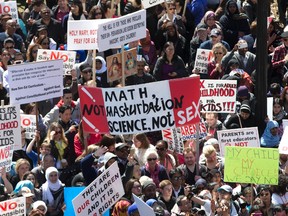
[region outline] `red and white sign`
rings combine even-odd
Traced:
[[[225,146],[249,147],[260,147],[260,143],[258,133],[258,128],[256,127],[251,127],[249,128],[233,129],[227,130],[223,130],[217,131],[218,138],[220,150],[220,156],[224,157],[225,155]]]
[[[50,60],[63,59],[63,71],[64,73],[68,73],[72,70],[75,63],[76,56],[76,52],[74,51],[62,51],[52,50],[42,49],[38,49],[37,56],[37,61],[46,61]]]
[[[10,14],[12,17],[12,19],[17,20],[18,24],[19,23],[18,21],[18,17],[17,2],[15,1],[4,1],[6,2],[2,1],[4,2],[0,2],[0,15],[5,14]]]
[[[199,71],[199,73],[206,74],[208,74],[208,64],[210,60],[212,55],[212,51],[210,50],[202,49],[198,48],[197,50],[195,62],[194,67],[194,69]]]
[[[0,203],[0,215],[17,215],[19,216],[26,215],[26,198],[24,197],[16,197],[18,198],[11,199],[1,202]]]
[[[200,93],[201,111],[204,112],[230,113],[235,113],[236,111],[236,103],[237,85],[237,81],[235,80],[214,80],[209,79],[205,80],[201,80],[200,83]]]
[[[74,209],[75,215],[80,216],[100,216],[108,209],[112,206],[125,194],[117,162],[115,162],[99,176],[78,195],[72,200],[73,205]]]
[[[163,140],[167,141],[168,145],[168,150],[172,152],[175,151],[179,154],[182,154],[184,149],[184,146],[182,138],[180,134],[179,128],[172,128],[170,129],[166,129],[162,130],[162,136]]]
[[[21,121],[21,126],[26,130],[25,134],[25,138],[28,139],[33,139],[35,135],[36,129],[37,128],[36,125],[36,115],[30,115],[22,114],[20,115]]]
[[[95,88],[82,86],[78,86],[78,90],[81,102],[81,108],[84,130],[90,133],[132,134],[130,133],[154,131],[175,127],[180,127],[197,123],[200,119],[200,113],[199,100],[200,94],[199,85],[200,81],[199,76],[182,79],[168,80],[158,82],[120,88]],[[187,91],[187,86],[193,86],[194,91]]]
[[[20,106],[18,105],[12,105],[8,106],[0,107],[0,120],[1,118],[0,127],[0,147],[14,146],[13,147],[13,149],[16,150],[21,149],[22,144],[21,143],[21,135],[20,114]]]
[[[97,32],[98,36],[98,41],[99,51],[104,51],[114,47],[123,45],[127,43],[141,39],[146,37],[146,11],[145,9],[108,21],[104,23],[99,24],[99,27]]]

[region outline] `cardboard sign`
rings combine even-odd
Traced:
[[[0,125],[0,146],[4,147],[7,146],[13,146],[15,150],[20,149],[22,145],[21,144],[21,135],[20,114],[20,109],[19,105],[12,105],[8,106],[0,107],[0,120],[1,118]]]
[[[257,127],[253,127],[249,128],[233,129],[227,130],[223,130],[217,131],[218,138],[220,150],[220,154],[223,158],[225,155],[225,147],[227,146],[248,147],[260,147],[260,143],[259,138],[258,131]]]
[[[74,51],[62,51],[43,49],[38,49],[37,56],[37,61],[46,61],[50,60],[63,59],[63,70],[64,74],[66,73],[70,73],[71,69],[72,70],[75,63],[76,57],[76,52]]]
[[[38,62],[8,66],[8,70],[9,72],[8,77],[10,84],[10,104],[22,104],[40,101],[52,98],[59,97],[63,95],[63,59],[57,60],[41,62]]]
[[[96,19],[94,20],[70,20],[68,21],[67,34],[67,50],[93,50],[98,49],[98,40],[97,35],[98,27],[100,23],[106,22],[111,19]]]
[[[143,9],[134,13],[129,14],[112,20],[104,23],[99,24],[99,27],[97,32],[98,36],[99,51],[104,51],[111,48],[111,47],[120,46],[133,41],[146,37],[146,10]]]
[[[107,62],[107,80],[108,82],[112,82],[116,80],[118,80],[122,78],[122,62],[121,53],[117,53],[119,54],[112,55],[106,58]],[[136,48],[126,51],[124,51],[124,59],[125,63],[124,67],[125,71],[124,70],[125,77],[127,77],[133,75],[137,73],[137,59]]]
[[[21,126],[26,130],[25,134],[25,138],[28,139],[32,139],[34,138],[37,127],[36,126],[36,115],[30,115],[22,114],[20,115],[21,121]]]
[[[81,102],[81,108],[84,130],[90,133],[132,134],[131,133],[154,131],[174,127],[179,127],[196,123],[200,121],[199,104],[199,98],[200,94],[199,87],[199,76],[182,79],[178,79],[162,81],[156,83],[150,83],[139,85],[120,88],[95,88],[79,86],[78,90]],[[187,86],[193,86],[195,91],[187,91]]]
[[[15,215],[22,216],[26,215],[26,198],[24,197],[16,197],[18,198],[11,199],[1,202],[0,203],[0,214],[3,215]]]
[[[147,215],[151,216],[155,216],[155,214],[154,210],[141,199],[134,194],[132,192],[132,194],[137,206],[137,208],[140,214],[140,216],[147,216]]]
[[[164,0],[142,0],[142,4],[145,9],[152,7],[165,2]]]
[[[282,154],[288,154],[288,144],[287,140],[288,136],[288,127],[285,127],[284,132],[281,139],[278,149],[279,149],[279,153]]]
[[[204,74],[208,74],[208,64],[210,60],[212,54],[210,53],[213,51],[209,50],[203,49],[198,48],[197,50],[195,62],[194,69],[199,71],[200,73]]]
[[[235,113],[236,111],[236,105],[237,85],[237,81],[235,80],[214,80],[208,79],[206,80],[201,80],[200,91],[201,111],[204,112],[230,113]]]
[[[5,1],[7,2],[2,1],[4,2],[0,2],[0,15],[5,14],[10,14],[12,17],[12,19],[17,20],[17,21],[19,24],[18,17],[17,2],[15,1]]]
[[[75,214],[78,216],[98,216],[103,213],[112,206],[125,194],[117,162],[115,162],[99,176],[89,185],[76,197],[72,201],[74,208]]]
[[[180,128],[181,136],[183,140],[185,140],[196,139],[197,131],[196,123],[192,125],[184,126]],[[204,122],[200,122],[199,125],[199,139],[201,139],[207,136],[207,132],[206,129],[205,124]]]
[[[167,141],[168,145],[168,151],[169,149],[172,153],[175,150],[178,154],[182,154],[184,149],[184,146],[182,138],[180,133],[179,128],[170,128],[172,129],[168,129],[162,130],[162,136],[163,140]]]
[[[247,148],[227,146],[225,148],[225,163],[224,182],[247,183],[274,185],[278,185],[279,160],[279,154],[278,149],[260,148]]]

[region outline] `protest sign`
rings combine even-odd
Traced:
[[[209,50],[203,49],[198,48],[197,50],[195,62],[194,67],[194,69],[199,71],[199,72],[203,74],[207,74],[208,72],[208,64],[210,60],[212,54],[210,53],[213,51]]]
[[[75,63],[76,56],[76,52],[74,51],[60,51],[54,50],[38,49],[37,56],[37,61],[46,61],[50,60],[63,59],[63,70],[64,74],[66,73],[70,73],[71,69],[72,70]]]
[[[0,107],[0,117],[1,121],[0,126],[0,146],[9,146],[13,145],[15,150],[21,149],[21,135],[20,114],[20,109],[19,105],[8,105],[10,106],[6,106]]]
[[[113,205],[125,194],[117,162],[115,162],[99,176],[89,185],[76,197],[72,201],[75,213],[78,216],[98,216],[103,213]]]
[[[152,7],[165,2],[164,0],[142,0],[142,4],[145,9]]]
[[[140,216],[147,216],[147,215],[151,216],[155,216],[155,214],[154,210],[141,199],[134,194],[132,193],[135,203],[136,201],[137,208],[140,214]]]
[[[273,97],[268,97],[267,100],[267,115],[270,120],[273,120]]]
[[[196,125],[196,124],[192,124],[194,125],[189,125],[181,127],[180,128],[181,136],[183,140],[196,139],[197,130]],[[207,132],[206,129],[205,124],[204,122],[200,122],[199,125],[199,139],[201,139],[207,136]]]
[[[230,113],[235,113],[236,105],[237,84],[237,80],[212,80],[208,79],[206,80],[200,80],[200,93],[201,111],[204,112]]]
[[[285,130],[286,126],[288,126],[288,119],[282,119],[283,128],[284,128]]]
[[[8,66],[8,76],[10,87],[10,104],[22,104],[40,101],[52,98],[59,97],[63,95],[63,59],[59,60],[55,60],[42,62],[36,62],[23,64],[19,64],[11,66]]]
[[[111,47],[120,46],[133,41],[146,37],[146,12],[144,9],[139,11],[120,17],[104,23],[99,24],[99,27],[97,32],[98,36],[98,41],[99,51],[104,51],[111,48]]]
[[[225,148],[225,163],[224,182],[247,183],[274,185],[278,185],[279,160],[279,154],[278,149],[260,148],[247,148],[227,146]]]
[[[9,215],[22,216],[26,215],[26,201],[25,197],[16,197],[18,198],[11,199],[5,200],[7,201],[0,202],[0,216],[5,216]]]
[[[12,17],[12,19],[17,20],[17,21],[19,24],[18,17],[17,2],[15,1],[5,1],[7,2],[2,1],[4,2],[0,2],[0,15],[5,14],[10,14]]]
[[[110,82],[121,79],[122,77],[122,62],[121,53],[117,53],[119,54],[111,55],[106,58],[107,64],[107,81]],[[133,75],[138,72],[137,71],[137,58],[136,49],[137,48],[126,51],[123,52],[124,56],[124,71],[125,77],[127,77]]]
[[[150,83],[139,85],[120,88],[95,88],[83,86],[79,86],[78,90],[81,102],[81,108],[84,130],[89,133],[129,134],[139,132],[147,132],[165,129],[173,127],[179,127],[196,123],[200,121],[199,106],[199,98],[200,94],[199,87],[199,76],[182,79],[178,79],[161,81],[156,83]],[[187,86],[193,86],[194,91],[187,91]]]
[[[169,129],[166,129],[162,130],[162,136],[163,140],[167,141],[168,145],[168,150],[172,152],[175,151],[179,154],[182,154],[183,152],[184,146],[179,129],[180,128],[173,128]]]
[[[288,141],[287,143],[288,135],[288,128],[287,126],[284,130],[284,132],[281,139],[278,149],[279,149],[279,153],[282,154],[288,154]]]
[[[225,155],[225,146],[229,146],[248,147],[260,147],[260,143],[259,138],[258,131],[257,127],[251,127],[251,128],[231,129],[227,130],[223,130],[217,131],[217,134],[219,143],[220,151],[220,155],[224,157]]]
[[[21,126],[26,130],[25,134],[25,138],[28,139],[33,139],[35,135],[36,129],[37,128],[36,125],[36,115],[30,115],[22,114],[20,115],[21,121]]]
[[[94,50],[98,49],[98,41],[97,37],[98,25],[101,23],[106,22],[111,19],[95,19],[93,20],[70,20],[68,21],[67,34],[67,50]]]

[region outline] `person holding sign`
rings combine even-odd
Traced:
[[[280,135],[279,137],[278,133],[279,123],[278,125],[277,121],[269,121],[266,126],[265,130],[261,138],[260,143],[261,147],[272,148],[277,148],[279,144],[280,140]]]
[[[160,57],[158,59],[155,66],[153,73],[154,76],[157,81],[173,79],[178,78],[187,77],[187,73],[184,62],[183,62],[182,58],[175,54],[175,48],[173,43],[168,41],[169,42],[166,42],[163,48],[164,52],[164,54]]]

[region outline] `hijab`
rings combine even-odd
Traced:
[[[270,131],[271,129],[276,127],[279,128],[279,123],[278,125],[277,121],[272,120],[274,121],[269,121],[266,126],[265,130],[261,138],[261,146],[268,147],[274,147],[278,145],[280,140],[280,136],[278,134],[274,136],[272,135]]]
[[[101,69],[97,70],[96,68],[96,74],[98,75],[103,73],[107,71],[106,62],[104,58],[100,56],[97,56],[96,59],[97,60],[101,61],[102,65]]]
[[[60,180],[59,179],[59,174],[58,170],[54,167],[50,167],[46,170],[45,175],[45,177],[47,181],[42,185],[42,193],[43,201],[47,203],[52,204],[54,203],[54,199],[52,194],[51,191],[53,192],[57,191],[63,186],[64,186]],[[52,172],[56,172],[58,177],[56,183],[52,183],[49,179],[49,177]]]

